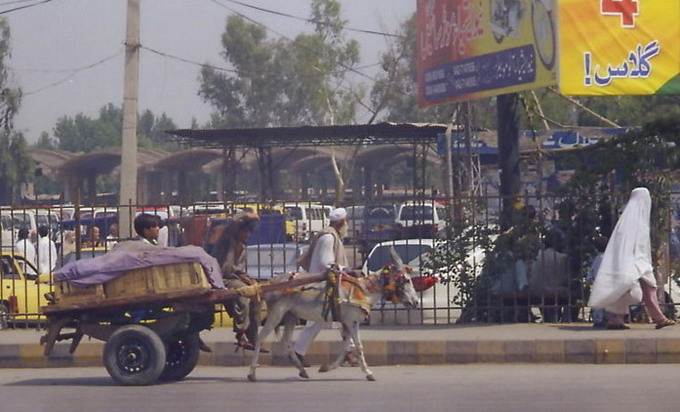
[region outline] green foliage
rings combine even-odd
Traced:
[[[42,132],[39,139],[38,140],[33,147],[37,149],[50,150],[55,150],[57,149],[57,145],[56,141],[51,138],[47,132]]]
[[[61,150],[76,153],[88,153],[96,150],[100,150],[115,147],[119,147],[121,143],[121,130],[116,130],[115,125],[99,119],[92,119],[81,113],[74,117],[64,116],[58,119],[57,123],[54,128],[54,136],[58,142],[58,148]]]
[[[613,227],[613,220],[612,216],[616,216],[615,209],[622,206],[633,188],[641,186],[649,188],[652,198],[652,239],[653,247],[658,246],[661,238],[665,236],[669,227],[670,205],[668,194],[671,182],[669,172],[680,167],[680,128],[674,115],[667,115],[652,122],[640,129],[634,130],[619,137],[602,143],[578,155],[574,155],[568,160],[577,170],[567,186],[563,188],[560,194],[566,198],[582,199],[588,194],[599,193],[600,201],[596,202],[580,203],[584,205],[597,206],[603,229],[610,231]],[[615,179],[616,183],[615,189],[624,199],[616,204],[612,196],[613,188],[602,182],[609,182]],[[574,217],[574,213],[564,216],[566,220]]]
[[[110,103],[100,108],[98,119],[93,119],[81,113],[74,117],[64,116],[59,119],[54,129],[54,146],[49,136],[42,135],[38,147],[45,146],[51,146],[60,150],[76,153],[88,153],[93,151],[121,147],[123,109]],[[171,151],[178,150],[180,145],[167,139],[164,131],[177,128],[174,122],[164,114],[157,118],[150,110],[145,110],[138,120],[138,143],[139,147],[145,147]]]
[[[12,204],[19,195],[19,185],[30,180],[33,174],[34,167],[27,154],[28,146],[23,134],[19,133],[11,133],[4,131],[0,133],[0,203],[5,204]]]
[[[321,125],[349,122],[355,114],[354,99],[351,93],[343,90],[347,72],[359,62],[358,42],[354,41],[345,41],[342,32],[346,22],[340,18],[340,4],[334,0],[312,0],[312,17],[315,27],[314,34],[300,34],[291,41],[268,39],[265,30],[234,15],[228,17],[225,31],[222,36],[223,56],[234,70],[233,75],[208,67],[202,68],[199,95],[216,109],[211,121],[213,127],[252,127],[305,125]]]
[[[498,227],[478,224],[456,230],[450,238],[437,242],[435,247],[429,255],[429,259],[423,262],[421,268],[423,275],[438,277],[439,282],[446,284],[450,283],[458,290],[458,294],[451,296],[453,303],[464,306],[468,304],[473,298],[478,287],[479,273],[484,263],[478,257],[489,255],[494,248],[493,240],[498,231]]]
[[[10,56],[10,30],[6,18],[0,18],[0,203],[9,205],[19,194],[19,184],[30,181],[33,173],[33,167],[27,156],[27,144],[23,134],[12,132],[13,124],[13,119],[19,108],[21,99],[21,90],[10,86],[11,75],[6,65],[7,60]]]
[[[496,237],[497,228],[474,225],[457,228],[452,236],[439,242],[429,261],[423,264],[424,274],[440,276],[440,281],[454,284],[460,291],[453,302],[470,305],[479,292],[488,292],[503,272],[517,260],[534,260],[540,247],[551,247],[568,255],[574,277],[570,286],[574,290],[578,289],[592,259],[597,253],[595,239],[599,236],[609,236],[615,224],[616,217],[625,204],[632,189],[639,186],[647,187],[652,195],[652,250],[657,250],[661,241],[668,238],[670,208],[669,191],[669,172],[680,167],[680,127],[674,117],[668,116],[612,140],[603,142],[590,149],[580,150],[559,160],[570,164],[576,171],[570,181],[558,192],[554,207],[556,219],[549,225],[545,224],[542,212],[534,219],[528,214],[516,214],[512,228]],[[470,258],[473,249],[485,256],[482,270],[480,261],[472,262]]]
[[[139,146],[164,150],[172,152],[183,148],[180,144],[169,139],[165,131],[177,129],[177,127],[173,120],[164,113],[158,118],[149,110],[145,110],[139,118],[138,123],[138,128]]]

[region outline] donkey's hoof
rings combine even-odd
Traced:
[[[370,374],[366,376],[366,379],[369,381],[376,381],[376,379],[374,375],[372,374]]]
[[[320,367],[318,371],[321,373],[327,372],[330,371],[330,367],[327,365],[325,364],[321,366]]]
[[[256,382],[257,380],[256,375],[254,374],[248,374],[247,377],[250,382]]]
[[[305,371],[307,370],[303,370],[299,372],[299,377],[306,379],[309,379],[309,376],[307,372]]]

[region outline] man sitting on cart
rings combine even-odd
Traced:
[[[225,223],[218,240],[211,251],[211,255],[215,257],[220,265],[225,286],[229,288],[239,288],[252,285],[258,282],[246,273],[246,241],[259,222],[259,218],[257,214],[250,212],[243,212],[234,216]],[[236,334],[237,345],[242,348],[253,350],[260,322],[261,302],[244,296],[240,296],[224,303],[225,309],[233,320],[233,329]]]

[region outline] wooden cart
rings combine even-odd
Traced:
[[[214,305],[236,297],[251,290],[215,289],[211,287],[201,265],[197,263],[177,263],[130,271],[106,283],[85,287],[76,287],[66,281],[56,282],[53,303],[41,309],[47,318],[46,333],[40,340],[45,356],[49,355],[55,343],[64,340],[71,340],[69,352],[73,353],[85,335],[104,341],[103,362],[110,376],[121,385],[148,385],[160,380],[168,381],[181,380],[193,370],[199,359],[199,331],[211,328],[214,318]],[[259,285],[261,292],[289,288],[324,280],[326,275],[318,275],[277,282],[266,282]],[[68,332],[61,332],[65,328],[72,330]]]

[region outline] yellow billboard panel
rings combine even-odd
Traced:
[[[567,95],[629,95],[680,94],[680,0],[559,0],[558,6],[560,64],[559,73],[560,93]]]
[[[427,106],[440,103],[462,101],[548,86],[557,84],[557,35],[554,0],[417,0],[418,33],[417,46],[418,50],[417,75],[420,106]]]

